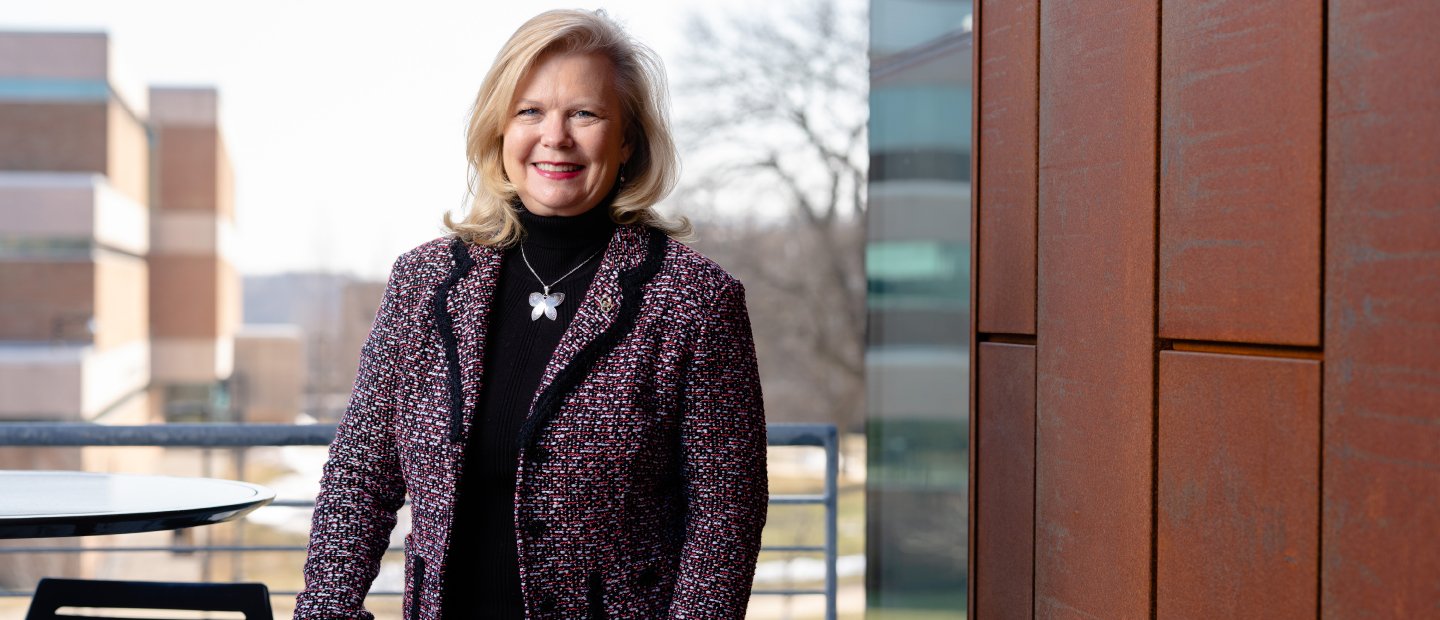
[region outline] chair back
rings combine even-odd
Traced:
[[[68,615],[57,615],[57,611],[64,607],[214,611],[242,612],[247,620],[273,620],[268,589],[263,583],[188,583],[92,580],[45,578],[39,582],[25,620],[65,620],[79,617]],[[82,616],[91,620],[105,620],[105,616]],[[125,620],[134,620],[131,615]]]

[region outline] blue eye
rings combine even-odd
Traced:
[[[528,108],[520,110],[517,114],[517,116],[522,116],[527,115],[538,114],[539,110],[535,108]]]
[[[575,115],[589,118],[599,118],[594,113],[587,110],[581,110],[576,112],[575,111]]]

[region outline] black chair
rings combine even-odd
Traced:
[[[247,620],[273,620],[268,589],[263,583],[182,583],[92,580],[45,578],[39,582],[25,620],[62,620],[81,616],[57,615],[56,611],[63,607],[185,610],[242,612]],[[87,619],[103,619],[103,616],[82,616]]]

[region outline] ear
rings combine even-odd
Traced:
[[[635,119],[630,119],[626,124],[622,134],[621,157],[622,162],[628,162],[634,154],[636,146],[645,140],[643,133],[636,125]]]
[[[625,164],[627,164],[633,153],[633,143],[629,136],[627,135],[621,147],[620,158],[622,162],[621,167],[623,168]]]

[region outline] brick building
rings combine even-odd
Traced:
[[[149,393],[151,344],[149,315],[150,179],[152,173],[144,91],[132,87],[113,71],[108,39],[101,34],[0,33],[0,213],[0,363],[0,419],[145,421],[152,417]]]

